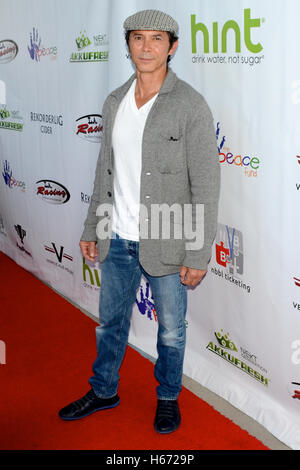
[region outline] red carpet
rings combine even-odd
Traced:
[[[182,424],[176,432],[168,435],[157,434],[152,427],[156,404],[155,388],[157,384],[153,375],[153,364],[129,347],[122,365],[119,393],[121,400],[120,405],[114,409],[98,412],[80,421],[64,422],[57,415],[58,410],[70,402],[85,394],[89,388],[88,379],[91,374],[91,366],[95,357],[95,329],[96,323],[6,256],[0,252],[0,303],[1,307],[0,328],[0,339],[6,343],[6,364],[0,364],[1,403],[0,408],[0,450],[66,449],[145,450],[151,449],[202,450],[260,450],[267,449],[263,444],[216,411],[209,405],[184,388],[179,399],[182,416]]]

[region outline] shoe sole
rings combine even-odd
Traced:
[[[120,401],[120,398],[115,404],[103,407],[93,410],[90,412],[86,414],[79,417],[69,418],[67,417],[63,417],[59,415],[59,417],[63,420],[69,421],[78,420],[88,416],[94,413],[95,412],[107,409],[113,408],[119,405]]]
[[[154,427],[155,431],[161,434],[168,434],[173,432],[177,430],[179,427],[181,423],[180,421],[177,426],[171,430],[166,431],[162,431],[157,429],[156,425],[154,425]]]

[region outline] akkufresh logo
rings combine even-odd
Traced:
[[[0,129],[10,130],[17,131],[22,131],[23,129],[23,119],[20,115],[18,110],[8,110],[6,105],[0,105]]]
[[[202,53],[202,55],[192,55],[192,62],[199,64],[246,64],[250,66],[261,64],[265,55],[257,55],[264,49],[260,42],[254,43],[252,39],[252,32],[253,28],[260,28],[265,19],[255,18],[251,18],[251,9],[247,7],[244,11],[244,18],[243,25],[232,19],[228,20],[221,26],[217,21],[213,22],[211,27],[201,22],[196,14],[191,14],[191,46],[192,54],[197,54]],[[230,44],[230,51],[238,55],[227,56],[228,48],[228,31],[230,35],[234,34],[234,50]],[[242,50],[242,45],[252,55],[239,55]],[[220,52],[225,55],[219,55]]]
[[[228,333],[224,334],[223,328],[219,331],[215,332],[214,335],[217,340],[216,344],[214,341],[210,341],[206,347],[207,350],[214,353],[227,362],[233,365],[254,379],[268,387],[269,379],[256,370],[245,362],[237,357],[237,349],[235,344],[230,338]]]
[[[76,37],[75,42],[77,47],[77,51],[71,53],[70,62],[103,62],[108,61],[109,54],[108,50],[100,51],[102,50],[89,50],[95,47],[107,46],[108,42],[103,38],[107,35],[98,35],[94,36],[94,45],[87,34],[85,30],[84,30]],[[87,49],[83,53],[83,49]]]

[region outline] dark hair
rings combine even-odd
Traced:
[[[170,45],[169,50],[171,49],[174,43],[178,40],[178,36],[175,33],[171,32],[167,32],[169,37],[169,43]],[[129,49],[129,39],[131,31],[131,30],[125,32],[125,38],[128,49]],[[168,64],[171,59],[171,56],[169,55],[168,54],[167,63]]]

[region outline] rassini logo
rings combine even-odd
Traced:
[[[41,198],[46,202],[53,204],[63,204],[69,201],[70,197],[70,194],[67,188],[60,183],[52,180],[47,180],[43,179],[36,182],[37,188],[37,196]]]
[[[230,64],[247,64],[251,66],[262,63],[264,55],[248,55],[240,56],[242,43],[241,37],[243,38],[245,48],[252,54],[259,54],[263,49],[261,42],[253,43],[251,33],[253,28],[260,28],[265,19],[255,18],[251,18],[251,11],[249,7],[244,10],[244,21],[242,26],[236,21],[232,19],[225,22],[221,28],[217,22],[213,22],[211,29],[202,22],[197,22],[196,14],[191,14],[191,44],[192,54],[202,53],[202,55],[195,55],[191,58],[193,63],[203,64],[207,63]],[[230,50],[238,55],[232,56],[218,54],[220,53],[227,54],[228,44],[228,31],[234,32],[234,51]],[[214,55],[209,56],[210,52]]]

